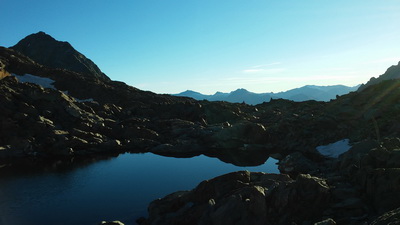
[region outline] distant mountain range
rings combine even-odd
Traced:
[[[302,87],[289,90],[284,92],[274,93],[256,93],[250,92],[245,89],[238,89],[229,93],[216,92],[215,94],[211,95],[205,95],[194,91],[188,90],[184,92],[174,95],[177,96],[181,96],[190,97],[198,100],[221,101],[225,101],[235,103],[240,103],[244,102],[252,105],[259,104],[264,102],[268,102],[272,99],[285,99],[292,100],[298,102],[310,100],[325,101],[329,101],[336,98],[337,95],[343,95],[357,90],[360,86],[359,85],[352,87],[341,85],[325,86],[307,85]]]

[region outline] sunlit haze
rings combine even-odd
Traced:
[[[332,85],[341,84],[351,86],[367,82],[371,77],[380,75],[390,66],[400,62],[400,1],[396,0],[313,1],[227,0],[220,1],[210,0],[179,1],[173,0],[127,0],[123,1],[87,0],[83,1],[17,0],[2,0],[0,17],[2,22],[1,46],[10,47],[29,34],[43,31],[61,41],[68,41],[76,49],[92,60],[113,80],[119,80],[138,88],[159,93],[178,93],[189,89],[211,95],[216,91],[229,92],[242,87],[253,92],[277,92],[307,85]]]

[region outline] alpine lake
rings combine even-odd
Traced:
[[[202,181],[231,172],[243,170],[272,173],[279,173],[276,165],[278,160],[266,157],[252,166],[244,165],[238,166],[220,159],[203,155],[185,158],[169,157],[148,153],[126,153],[115,156],[110,156],[93,159],[79,159],[47,161],[34,161],[17,163],[10,168],[0,170],[0,225],[12,225],[94,225],[99,224],[102,220],[107,221],[119,220],[126,224],[135,224],[136,219],[147,215],[147,207],[150,202],[176,191],[193,189]]]

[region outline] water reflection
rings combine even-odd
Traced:
[[[135,219],[146,214],[147,204],[153,200],[175,191],[192,189],[200,182],[229,172],[246,169],[251,171],[278,172],[275,164],[277,160],[269,159],[265,164],[255,167],[240,167],[224,163],[215,158],[210,158],[202,155],[190,158],[172,158],[148,153],[144,154],[124,154],[117,157],[107,157],[95,163],[91,160],[75,159],[71,161],[43,162],[31,162],[29,171],[26,167],[10,168],[7,173],[3,172],[0,176],[0,224],[28,225],[33,224],[58,224],[62,225],[81,224],[97,224],[101,220],[120,220],[128,224],[134,224]]]
[[[8,161],[8,163],[3,165],[3,168],[0,169],[0,177],[9,176],[23,176],[39,174],[48,173],[67,173],[71,171],[89,166],[99,161],[103,161],[112,160],[119,156],[116,154],[105,154],[97,156],[89,157],[75,157],[59,159],[32,158],[27,158],[17,159],[12,161]]]
[[[247,167],[251,166],[251,167],[263,165],[268,159],[270,157],[269,153],[268,153],[264,151],[247,151],[238,150],[234,151],[220,151],[216,154],[208,154],[208,156],[212,157],[216,157],[223,162],[232,164],[239,167]]]

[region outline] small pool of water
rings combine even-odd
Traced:
[[[244,170],[274,173],[279,173],[275,159],[269,158],[265,164],[253,167],[240,167],[225,163],[215,158],[211,158],[203,155],[190,158],[181,158],[165,157],[148,153],[143,154],[123,154],[109,160],[104,160],[67,170],[47,170],[46,172],[34,173],[27,172],[13,176],[0,176],[0,225],[96,225],[102,220],[119,220],[127,224],[133,224],[136,219],[147,214],[147,206],[153,200],[179,190],[191,190],[200,182],[232,171]]]

